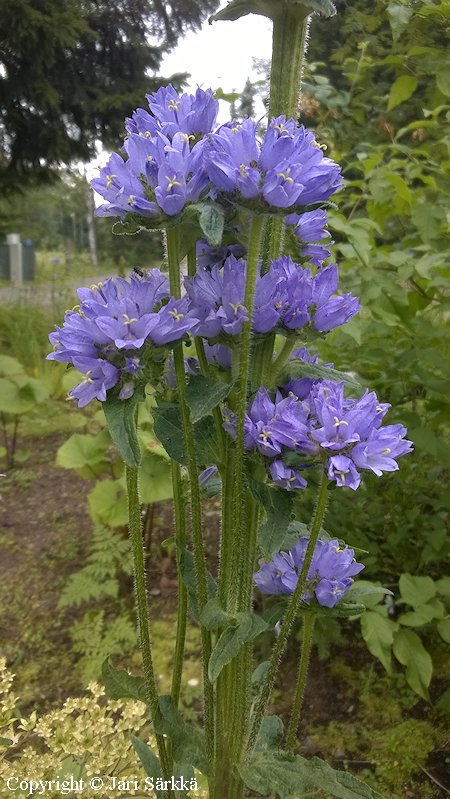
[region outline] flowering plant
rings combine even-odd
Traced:
[[[273,18],[274,44],[268,123],[264,133],[252,119],[216,125],[218,104],[210,90],[178,95],[170,85],[148,97],[148,110],[140,108],[127,121],[123,155],[114,154],[92,185],[106,200],[97,213],[120,218],[115,232],[164,227],[167,247],[168,280],[158,269],[78,291],[81,304],[66,314],[63,326],[52,333],[53,359],[73,364],[84,376],[71,394],[81,408],[95,398],[102,402],[111,434],[126,464],[130,527],[144,678],[133,677],[105,663],[104,680],[112,696],[144,697],[151,710],[158,756],[139,740],[135,748],[149,776],[163,775],[168,787],[163,796],[174,797],[170,779],[182,769],[200,769],[207,777],[211,799],[241,799],[246,787],[264,795],[299,796],[318,788],[343,799],[380,796],[347,773],[336,771],[319,759],[307,760],[294,753],[315,620],[319,614],[354,617],[365,610],[352,579],[364,568],[344,541],[329,538],[323,527],[330,489],[357,491],[365,469],[379,475],[398,468],[396,459],[412,450],[403,425],[382,425],[389,406],[330,364],[322,365],[305,347],[359,313],[358,298],[338,292],[338,267],[329,263],[326,202],[342,185],[339,166],[324,154],[313,133],[296,122],[299,77],[310,12],[334,10],[328,0],[233,0],[216,19],[234,19],[253,10]],[[155,395],[154,431],[172,460],[179,589],[178,625],[171,696],[160,696],[153,668],[143,557],[138,482],[141,455],[136,426],[137,408],[149,383]],[[187,725],[178,710],[188,607],[201,629],[204,697],[203,730]],[[303,641],[291,718],[282,748],[283,724],[266,711],[286,644],[298,617],[303,617]],[[221,493],[222,520],[218,582],[207,572],[201,498],[208,485]],[[275,627],[278,634],[255,697],[252,693],[253,641]],[[315,512],[309,526],[294,518],[293,497],[317,488]],[[285,598],[261,614],[253,609],[256,592]],[[188,275],[182,280],[181,261],[186,256]],[[189,497],[183,491],[187,472]]]

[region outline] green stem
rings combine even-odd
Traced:
[[[193,549],[197,591],[200,610],[204,607],[208,599],[206,567],[203,540],[201,499],[193,433],[193,427],[190,416],[190,410],[186,400],[186,390],[184,361],[182,345],[176,345],[173,351],[177,390],[182,422],[190,489]],[[201,630],[202,650],[202,660],[204,691],[204,708],[207,755],[210,766],[212,766],[214,754],[214,718],[213,687],[208,678],[208,665],[211,654],[211,633],[202,626]],[[167,230],[166,236],[169,270],[169,278],[170,290],[173,296],[179,297],[181,292],[179,248],[178,229]]]
[[[295,336],[290,338],[286,338],[279,354],[271,365],[269,374],[268,375],[268,387],[272,387],[276,384],[276,380],[282,369],[288,360],[297,342]]]
[[[138,483],[138,470],[126,465],[126,473],[129,519],[129,529],[133,555],[135,586],[140,646],[142,655],[146,696],[146,701],[151,711],[153,722],[155,727],[160,716],[159,701],[153,666],[149,628],[149,618],[145,578],[144,557]],[[156,741],[163,775],[166,780],[170,779],[172,771],[164,737],[160,734],[155,733]],[[168,795],[170,799],[175,796],[170,789]]]
[[[247,749],[250,751],[253,747],[257,737],[272,690],[286,642],[293,626],[306,585],[308,573],[321,527],[326,511],[328,497],[327,493],[328,479],[324,472],[319,489],[314,517],[312,522],[309,539],[302,568],[299,575],[298,581],[290,602],[273,651],[261,692],[255,706],[254,718]]]
[[[316,617],[316,613],[309,611],[305,611],[303,615],[303,634],[301,655],[294,698],[291,716],[288,730],[286,738],[286,747],[288,751],[292,752],[295,744],[303,701],[310,657],[312,645],[313,633]]]
[[[174,706],[177,707],[179,701],[185,644],[187,620],[187,590],[178,567],[178,600],[176,636],[171,693]],[[186,505],[183,493],[180,465],[172,460],[172,483],[173,487],[176,539],[183,547],[186,543]]]
[[[272,64],[270,84],[269,119],[284,114],[288,118],[297,118],[301,76],[302,75],[304,58],[306,50],[309,25],[309,14],[305,11],[299,12],[299,4],[280,4],[281,10],[274,18],[273,22],[272,57]]]
[[[244,304],[248,313],[248,320],[244,323],[242,332],[240,350],[239,371],[237,383],[236,424],[236,437],[234,455],[233,517],[232,530],[235,545],[233,549],[234,561],[234,567],[228,577],[231,582],[230,593],[236,610],[238,610],[240,602],[238,589],[239,581],[236,577],[241,574],[243,561],[241,557],[242,550],[246,548],[247,536],[243,529],[242,523],[244,499],[243,492],[244,462],[244,426],[247,403],[247,392],[251,344],[251,331],[255,289],[262,236],[264,229],[264,218],[260,216],[255,216],[252,221],[248,242],[247,268]]]

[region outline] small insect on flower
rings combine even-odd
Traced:
[[[138,277],[143,278],[146,276],[146,272],[144,270],[137,266],[134,266],[133,269],[133,273],[135,273]]]

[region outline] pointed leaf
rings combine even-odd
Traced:
[[[200,226],[208,241],[214,247],[219,247],[221,243],[223,233],[225,216],[222,207],[211,201],[209,202],[199,203],[197,206],[200,210],[199,220]]]
[[[208,630],[215,630],[225,626],[234,620],[234,617],[223,609],[218,598],[219,597],[212,597],[203,608],[199,617],[200,624]]]
[[[267,629],[267,625],[263,619],[253,614],[238,614],[235,625],[226,628],[218,640],[212,652],[208,667],[208,674],[212,683],[216,681],[223,667],[229,663],[238,653],[244,644],[252,640]]]
[[[272,19],[279,13],[280,7],[280,0],[231,0],[226,7],[211,17],[209,21],[234,21],[242,17],[251,13],[266,16]],[[327,17],[333,16],[337,11],[331,0],[301,0],[291,0],[290,9],[300,20],[304,18],[313,11]]]
[[[144,400],[144,391],[143,387],[139,386],[135,389],[133,396],[125,400],[120,400],[117,395],[109,395],[103,403],[103,409],[112,440],[116,444],[121,456],[127,465],[136,469],[140,463],[141,457],[141,453],[137,434],[135,417],[138,404]]]
[[[145,682],[143,677],[132,675],[123,670],[113,667],[108,657],[104,662],[102,666],[102,676],[103,682],[107,696],[114,700],[125,698],[131,698],[146,703],[146,695]]]
[[[253,495],[260,503],[263,507],[266,513],[266,520],[263,522],[258,531],[258,543],[262,551],[264,557],[270,558],[273,553],[279,551],[286,537],[291,518],[292,502],[292,497],[289,493],[282,489],[271,487],[263,483],[253,480],[249,480],[249,487]]]
[[[325,791],[327,795],[343,799],[384,799],[380,794],[347,772],[337,771],[319,758],[308,760],[300,756],[290,757],[281,752],[265,752],[260,753],[256,752],[248,761],[237,765],[239,772],[246,786],[265,796],[274,793],[281,799],[300,796],[315,788],[319,788]]]
[[[158,407],[153,409],[154,425],[155,434],[171,458],[184,465],[186,461],[182,422],[179,406],[175,403],[161,403]],[[220,462],[220,450],[217,440],[214,422],[211,416],[206,416],[195,424],[193,430],[198,467]]]
[[[378,658],[389,674],[391,670],[391,649],[394,637],[394,633],[398,630],[398,625],[383,615],[375,611],[368,611],[361,617],[361,629],[363,637],[371,654]]]
[[[430,683],[433,669],[432,660],[430,655],[423,645],[418,635],[411,630],[406,630],[400,629],[395,634],[393,641],[393,651],[395,656],[400,663],[406,667],[406,678],[409,685],[418,695],[429,701],[428,687]]]
[[[208,770],[205,749],[205,737],[202,730],[186,722],[182,715],[174,705],[171,697],[166,695],[160,697],[159,706],[160,704],[161,717],[154,721],[155,731],[160,734],[169,736],[171,740],[173,757],[177,762],[190,765],[206,774]]]
[[[255,751],[265,751],[276,748],[282,738],[284,731],[284,726],[280,717],[275,715],[264,716],[255,744]]]
[[[227,396],[233,384],[223,382],[203,375],[197,375],[190,378],[186,391],[186,397],[191,413],[191,421],[194,423],[206,416]]]
[[[437,588],[435,583],[430,576],[415,576],[405,573],[400,576],[399,583],[399,587],[402,601],[414,607],[423,605],[436,596]]]
[[[418,79],[411,75],[401,75],[394,83],[391,88],[388,103],[388,111],[392,110],[400,104],[410,98],[416,89],[418,83]]]
[[[158,778],[162,778],[162,773],[159,759],[143,741],[134,735],[132,733],[130,737],[133,746],[141,762],[146,774],[156,782]],[[156,799],[163,799],[164,793],[163,791],[155,790]]]
[[[338,382],[342,382],[351,388],[360,390],[362,387],[358,380],[351,375],[320,364],[311,364],[295,359],[289,361],[286,367],[286,378],[298,379],[302,377],[321,378]]]

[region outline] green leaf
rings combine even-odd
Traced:
[[[392,33],[393,41],[397,42],[405,29],[406,28],[413,13],[413,8],[409,6],[403,5],[396,3],[390,3],[387,10]]]
[[[450,66],[443,66],[438,68],[436,75],[436,81],[438,88],[442,93],[448,97],[450,97]]]
[[[226,7],[211,17],[209,21],[234,21],[242,17],[251,13],[266,16],[272,19],[279,13],[280,4],[280,0],[231,0]],[[337,11],[331,0],[304,0],[304,3],[297,0],[292,0],[290,4],[290,10],[298,16],[300,20],[307,16],[310,12],[315,12],[327,17],[333,16]]]
[[[393,651],[395,656],[400,663],[406,667],[406,679],[411,688],[420,696],[426,700],[429,700],[428,687],[430,683],[433,669],[432,660],[430,655],[423,645],[418,635],[411,630],[406,630],[400,629],[395,633],[393,641]]]
[[[292,512],[292,498],[289,493],[282,489],[271,487],[263,483],[253,480],[249,480],[249,487],[252,494],[260,503],[263,507],[266,513],[266,521],[259,527],[258,534],[258,543],[265,558],[270,558],[272,554],[280,549],[287,534]]]
[[[172,483],[171,468],[166,458],[148,452],[144,452],[139,469],[139,476],[140,498],[142,503],[148,504],[163,501],[169,499],[173,496],[173,488]]]
[[[309,760],[299,756],[290,757],[280,752],[255,753],[248,762],[240,763],[237,767],[242,778],[247,787],[265,796],[274,793],[281,799],[287,799],[292,796],[297,797],[315,788],[320,788],[328,794],[339,799],[384,799],[379,793],[347,772],[335,770],[324,761],[316,757]]]
[[[252,640],[267,629],[267,625],[262,618],[253,614],[247,614],[241,613],[237,615],[235,625],[226,628],[218,640],[212,652],[208,667],[208,674],[212,683],[216,681],[223,667],[229,663],[238,653],[244,644]]]
[[[409,75],[401,75],[394,83],[391,88],[389,97],[387,111],[392,110],[400,104],[410,98],[414,92],[418,84],[418,80],[416,77]]]
[[[194,424],[210,413],[228,394],[233,384],[223,382],[203,375],[197,375],[190,378],[186,391],[186,399],[190,408],[191,416],[191,420]]]
[[[182,464],[186,464],[186,458],[180,410],[178,405],[174,403],[161,403],[158,407],[153,409],[154,425],[155,434],[171,458]],[[220,462],[220,449],[218,444],[214,422],[211,416],[206,416],[193,426],[194,440],[198,466],[204,466]]]
[[[363,602],[367,607],[373,607],[380,603],[385,595],[393,596],[393,592],[386,588],[373,584],[368,581],[360,580],[353,585],[352,585],[345,595],[347,600],[351,602],[355,600]]]
[[[437,622],[437,629],[439,634],[444,641],[448,644],[450,644],[450,618],[446,618],[441,620]]]
[[[174,705],[171,696],[164,695],[160,697],[159,703],[161,715],[159,719],[154,720],[155,731],[159,734],[170,736],[173,756],[178,763],[188,764],[198,769],[206,775],[208,771],[205,749],[205,737],[203,731],[186,722],[181,714]]]
[[[0,357],[0,377],[6,377],[20,375],[24,375],[24,368],[20,362],[15,358],[2,354]]]
[[[399,583],[399,587],[402,601],[410,605],[415,608],[425,603],[436,596],[436,585],[430,576],[413,576],[407,573],[400,575]]]
[[[141,459],[141,453],[137,433],[135,418],[138,404],[144,400],[144,390],[142,386],[137,386],[131,398],[125,400],[121,400],[115,395],[109,395],[106,400],[102,403],[105,416],[112,440],[116,445],[125,463],[132,468],[137,468]]]
[[[444,596],[450,597],[450,577],[443,577],[435,582],[436,589],[438,594]]]
[[[196,204],[200,211],[199,218],[199,224],[209,243],[214,247],[219,247],[221,243],[223,232],[225,215],[221,207],[212,201]]]
[[[0,746],[8,747],[12,745],[13,744],[13,740],[7,738],[1,737],[0,738]]]
[[[132,675],[123,670],[113,667],[108,657],[104,662],[102,666],[102,676],[103,682],[107,696],[114,700],[125,698],[131,698],[146,703],[146,691],[144,678]]]
[[[338,382],[342,382],[351,388],[360,390],[362,387],[356,378],[346,373],[318,364],[311,364],[298,360],[294,359],[289,361],[287,368],[286,377],[293,379],[304,377],[321,378]]]
[[[398,630],[398,625],[383,615],[375,611],[367,611],[361,618],[361,629],[363,637],[371,654],[378,658],[388,673],[391,673],[391,649],[395,632]]]
[[[417,627],[425,625],[434,619],[442,619],[444,612],[443,605],[436,599],[434,604],[429,603],[416,607],[414,611],[403,613],[398,616],[398,622],[402,625],[412,627]]]
[[[225,626],[234,620],[234,617],[223,609],[218,598],[216,597],[212,597],[203,608],[199,617],[200,624],[208,630],[215,630]]]
[[[71,435],[58,449],[56,459],[56,464],[60,467],[67,469],[75,469],[82,477],[89,478],[101,475],[104,471],[110,468],[111,462],[107,454],[107,449],[111,442],[111,436],[106,428],[94,435],[90,434],[82,434],[76,433]]]
[[[127,525],[128,520],[128,512],[125,488],[120,480],[112,480],[108,478],[98,482],[88,495],[88,499],[89,511],[94,521],[102,523],[110,527],[115,527]]]
[[[284,732],[284,726],[280,717],[275,715],[264,716],[255,744],[255,751],[265,751],[273,749],[279,744]]]
[[[147,775],[152,778],[156,784],[157,779],[162,777],[162,773],[159,759],[143,741],[131,733],[130,737],[132,744],[138,756]],[[155,790],[156,799],[161,799],[164,795],[164,791]]]

